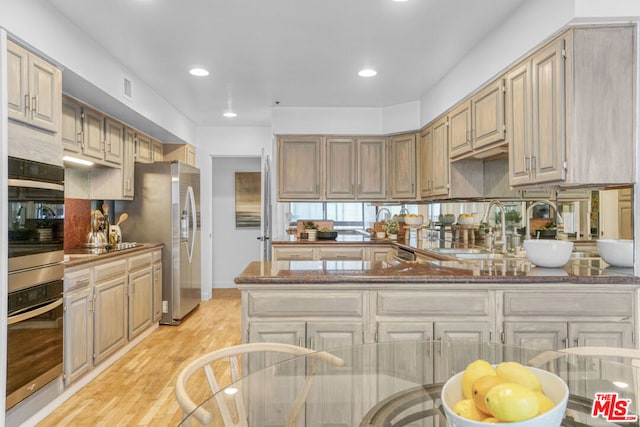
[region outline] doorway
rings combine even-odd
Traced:
[[[230,156],[219,157],[213,156],[212,162],[212,289],[229,288],[235,288],[234,280],[247,266],[250,262],[262,260],[262,247],[259,238],[261,234],[260,224],[254,225],[239,217],[236,207],[236,180],[247,173],[261,173],[261,157],[257,156],[230,157]],[[259,207],[262,201],[258,200]]]

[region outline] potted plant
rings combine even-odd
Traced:
[[[308,240],[313,241],[315,241],[317,237],[318,225],[311,221],[307,221],[304,223],[305,231],[308,235]]]
[[[397,240],[397,235],[399,230],[399,226],[398,221],[391,219],[393,220],[387,220],[383,225],[383,229],[386,233],[389,239],[393,240]]]

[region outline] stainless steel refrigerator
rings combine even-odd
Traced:
[[[160,242],[164,244],[163,253],[163,286],[162,290],[163,312],[160,323],[176,325],[200,304],[201,298],[201,271],[200,206],[200,169],[178,161],[145,164],[136,163],[134,201],[122,206],[129,216],[121,225],[123,239],[130,242]]]

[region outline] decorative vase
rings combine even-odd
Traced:
[[[316,241],[317,237],[317,230],[313,229],[309,229],[308,231],[307,229],[308,236],[308,240],[311,241]]]
[[[391,240],[397,240],[397,234],[388,234],[388,238]]]

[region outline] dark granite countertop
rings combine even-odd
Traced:
[[[535,267],[524,258],[506,258],[497,260],[436,261],[409,262],[401,261],[300,261],[252,262],[235,280],[235,284],[302,284],[343,283],[574,283],[624,284],[640,284],[640,277],[634,277],[632,269],[613,268],[598,260],[572,260],[563,267],[556,269]]]
[[[138,243],[135,247],[124,249],[115,250],[100,248],[95,249],[82,247],[65,250],[65,267],[71,267],[109,259],[125,255],[127,256],[142,251],[163,247],[163,243]]]

